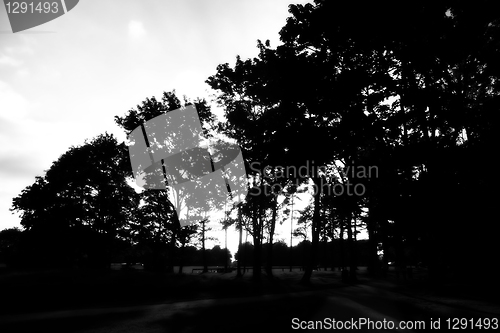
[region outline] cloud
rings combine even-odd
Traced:
[[[18,120],[22,119],[27,115],[27,111],[29,103],[23,96],[11,88],[11,86],[5,82],[0,81],[0,116],[7,119],[12,120]]]
[[[9,66],[16,67],[20,66],[23,62],[12,57],[5,55],[0,55],[0,65],[4,65]]]
[[[7,85],[0,81],[0,116],[9,120],[21,120],[26,116],[29,103],[22,95],[13,90]]]
[[[30,40],[22,36],[17,40],[17,45],[10,46],[6,47],[2,47],[0,51],[0,66],[18,67],[26,63],[25,61],[21,60],[22,59],[33,55],[35,53],[29,44],[33,44]]]
[[[16,72],[16,74],[17,76],[21,78],[25,78],[29,76],[30,75],[30,71],[28,69],[24,68],[20,69]]]
[[[146,33],[146,31],[142,23],[143,22],[133,20],[129,22],[128,27],[129,36],[133,38],[139,38],[145,35]]]
[[[0,177],[2,180],[6,178],[26,177],[31,178],[38,174],[42,174],[44,172],[38,167],[39,162],[37,156],[35,156],[24,154],[18,154],[12,153],[12,155],[8,154],[2,153],[3,156],[0,156]]]
[[[14,55],[32,55],[35,53],[33,49],[30,45],[31,44],[36,43],[36,39],[30,38],[26,36],[21,35],[17,45],[7,46],[9,47],[4,47],[3,49],[7,54]]]

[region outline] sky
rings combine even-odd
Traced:
[[[269,0],[81,0],[77,6],[66,14],[52,21],[22,32],[12,33],[5,7],[0,6],[0,229],[20,226],[20,217],[9,211],[14,197],[34,182],[36,176],[41,176],[69,147],[83,144],[85,140],[106,132],[114,134],[119,140],[125,140],[125,134],[113,121],[115,115],[121,116],[150,96],[161,97],[162,92],[175,89],[178,96],[201,97],[210,100],[213,93],[204,82],[211,75],[216,74],[216,66],[226,62],[233,65],[238,54],[244,59],[258,55],[257,40],[270,40],[273,47],[279,45],[279,32],[286,22],[289,3],[305,3],[309,1]],[[233,230],[228,237],[233,255],[237,238]],[[288,238],[284,231],[277,238]],[[224,237],[217,236],[223,245]]]

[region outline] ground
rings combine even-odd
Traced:
[[[339,272],[317,271],[313,273],[311,285],[305,286],[298,283],[303,272],[275,270],[275,278],[270,280],[264,275],[260,284],[253,283],[248,272],[243,279],[235,279],[235,273],[221,274],[216,273],[175,275],[155,274],[144,272],[50,272],[38,273],[36,280],[33,272],[0,275],[0,283],[6,292],[0,301],[0,332],[193,332],[197,331],[234,332],[254,332],[272,330],[285,331],[297,328],[329,328],[334,325],[353,325],[357,331],[389,331],[393,323],[396,331],[402,325],[412,326],[425,325],[426,331],[439,323],[443,329],[455,323],[462,318],[462,324],[468,325],[489,323],[490,329],[495,326],[491,319],[500,317],[500,304],[493,288],[445,283],[434,289],[429,285],[424,272],[417,272],[411,280],[398,279],[391,274],[386,278],[369,278],[364,268],[360,268],[358,284],[346,284],[341,282]],[[422,331],[424,327],[420,326],[403,331]],[[474,322],[464,321],[473,318]]]

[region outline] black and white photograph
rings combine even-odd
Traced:
[[[499,331],[500,325],[500,255],[498,141],[495,133],[500,127],[500,13],[497,0],[352,1],[312,0],[5,0],[0,7],[0,333],[119,333],[352,331],[357,332]]]

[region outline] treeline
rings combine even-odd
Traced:
[[[290,266],[303,268],[307,266],[311,253],[311,241],[302,241],[291,249],[285,242],[277,242],[272,244],[273,250],[273,255],[271,259],[268,256],[270,244],[266,243],[262,244],[262,263],[263,267],[269,266],[270,264],[274,267],[278,266],[283,267],[288,267]],[[339,270],[345,267],[346,263],[349,262],[349,252],[344,258],[342,255],[342,246],[337,239],[332,242],[320,242],[318,249],[318,254],[316,267],[325,270]],[[252,267],[254,264],[254,248],[253,244],[246,242],[239,246],[238,252],[235,255],[235,259],[239,261],[242,267]],[[358,240],[356,246],[357,255],[356,262],[357,266],[368,266],[369,252],[368,240]],[[394,256],[389,254],[388,261],[394,260]]]
[[[72,263],[73,267],[109,267],[109,263],[125,263],[129,264],[142,263],[146,270],[158,270],[166,258],[162,258],[161,252],[155,252],[140,245],[133,246],[126,242],[116,242],[113,254],[107,258],[101,258],[100,246],[94,244],[96,255],[85,256],[71,260],[68,256],[64,257],[62,252],[53,250],[50,246],[37,251],[33,250],[43,245],[28,233],[16,228],[0,230],[0,263],[4,263],[10,268],[52,268],[61,267],[61,263]],[[242,267],[252,267],[254,263],[254,252],[255,248],[251,242],[245,242],[239,246],[234,258],[230,251],[216,245],[211,249],[203,249],[190,245],[178,250],[174,259],[173,264],[180,267],[178,272],[183,272],[183,266],[191,266],[202,267],[206,265],[223,267],[229,264],[234,267],[233,259],[239,261]],[[291,248],[283,241],[279,241],[272,244],[273,250],[273,258],[268,258],[267,254],[271,245],[267,243],[262,244],[263,253],[262,260],[263,268],[269,265],[287,267],[305,267],[311,254],[311,241],[302,241]],[[319,249],[317,267],[330,270],[342,269],[349,260],[349,252],[344,256],[340,239],[332,242],[320,242]],[[368,265],[369,255],[368,240],[358,240],[356,248],[357,252],[357,265],[364,266]],[[89,246],[96,241],[90,235],[79,235]],[[393,248],[388,257],[389,262],[394,260]]]
[[[369,270],[377,275],[382,264],[377,255],[380,247],[386,255],[392,247],[397,265],[403,268],[418,259],[427,263],[432,280],[439,281],[450,271],[467,278],[484,279],[493,277],[463,268],[465,262],[483,268],[493,262],[492,253],[498,252],[494,193],[499,181],[494,175],[494,129],[498,127],[498,117],[494,116],[500,108],[499,55],[500,19],[492,1],[421,1],[400,6],[389,3],[374,2],[361,6],[353,2],[318,1],[310,4],[289,6],[290,17],[280,32],[281,45],[273,48],[268,41],[258,43],[259,55],[250,59],[237,58],[234,65],[221,64],[207,82],[217,93],[217,101],[224,108],[227,121],[221,126],[224,133],[241,143],[248,163],[251,189],[241,213],[253,236],[256,267],[262,260],[262,242],[265,229],[271,244],[282,203],[279,198],[291,199],[298,188],[307,187],[314,197],[303,220],[311,234],[311,253],[302,281],[307,283],[318,260],[320,242],[345,239],[350,258],[348,263],[351,282],[356,280],[356,245],[355,236],[357,225],[365,225],[369,236]],[[419,248],[419,259],[410,257],[406,248]]]
[[[433,279],[440,281],[448,269],[468,278],[478,278],[476,270],[463,270],[472,265],[483,268],[492,263],[492,253],[498,253],[498,228],[495,212],[498,178],[495,171],[497,114],[500,107],[500,17],[493,1],[421,1],[401,6],[377,2],[363,4],[317,0],[310,4],[289,6],[290,17],[280,32],[281,45],[273,48],[268,41],[257,43],[258,56],[245,60],[238,57],[234,65],[220,64],[206,82],[215,92],[216,101],[224,110],[225,121],[218,122],[205,100],[180,100],[173,91],[164,93],[161,99],[149,98],[123,116],[115,116],[115,122],[127,135],[147,121],[184,106],[195,104],[206,138],[229,137],[241,147],[248,176],[248,194],[243,202],[226,207],[224,228],[234,225],[239,232],[240,245],[244,231],[252,238],[253,277],[259,280],[263,263],[271,276],[270,266],[281,263],[281,245],[273,246],[276,225],[293,220],[296,235],[310,241],[305,256],[303,283],[309,282],[313,270],[320,263],[324,244],[332,244],[332,250],[349,269],[351,282],[356,280],[356,266],[365,259],[371,274],[378,274],[382,265],[394,260],[400,267],[425,262]],[[206,221],[182,228],[166,190],[147,189],[137,194],[127,183],[132,176],[127,146],[106,133],[80,147],[73,147],[13,200],[13,210],[21,214],[21,222],[33,253],[45,259],[52,257],[67,264],[86,258],[95,262],[108,262],[123,244],[141,249],[159,269],[171,270],[180,252],[192,243],[203,250],[207,235]],[[300,192],[312,194],[311,203],[300,212],[293,208]],[[366,243],[355,240],[360,228],[366,228],[369,238]],[[204,215],[196,209],[196,201],[191,213]],[[335,250],[336,243],[344,245]]]
[[[34,268],[38,269],[59,268],[65,267],[70,268],[109,268],[111,263],[143,264],[145,269],[154,271],[165,270],[169,255],[168,251],[157,250],[144,244],[132,244],[124,240],[107,240],[99,241],[99,237],[94,234],[79,232],[72,237],[68,234],[64,235],[64,239],[55,243],[53,238],[42,238],[40,234],[36,234],[16,228],[10,228],[0,231],[0,263],[5,264],[7,268],[12,269]],[[176,266],[219,266],[223,267],[231,264],[233,256],[228,249],[224,249],[217,245],[210,249],[203,249],[192,245],[188,245],[176,251],[172,264]],[[66,250],[72,250],[69,254]],[[75,253],[77,249],[81,253]]]

